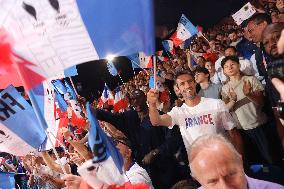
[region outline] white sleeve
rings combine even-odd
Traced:
[[[225,103],[221,100],[220,99],[218,104],[217,121],[217,125],[224,126],[222,127],[226,130],[231,130],[236,127],[236,123],[230,113],[228,109],[225,105]]]
[[[255,73],[254,69],[253,68],[252,63],[251,61],[247,59],[242,59],[244,60],[240,60],[240,69],[244,74],[249,75],[254,75]]]
[[[171,118],[172,119],[172,123],[170,127],[167,128],[172,129],[174,125],[179,125],[178,122],[177,116],[178,114],[178,107],[173,107],[171,111],[167,113]]]

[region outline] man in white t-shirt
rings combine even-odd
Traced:
[[[171,111],[164,115],[160,115],[156,108],[156,102],[158,99],[158,91],[154,89],[150,90],[147,95],[147,99],[149,104],[149,114],[152,125],[156,126],[160,125],[169,127],[170,128],[175,125],[179,125],[180,130],[186,149],[190,146],[194,140],[200,136],[207,134],[218,134],[220,133],[224,135],[228,133],[229,137],[240,152],[242,153],[242,141],[239,133],[235,127],[234,122],[225,105],[221,100],[217,99],[204,98],[197,95],[196,90],[196,83],[192,74],[188,72],[181,72],[176,75],[176,83],[182,94],[183,98],[186,102],[180,107],[174,107]]]

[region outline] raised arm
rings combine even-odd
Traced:
[[[158,109],[157,111],[156,103],[158,100],[158,91],[154,89],[152,89],[148,92],[147,96],[147,100],[149,104],[149,114],[150,120],[153,126],[164,126],[168,127],[172,126],[172,119],[169,114],[159,115]]]
[[[60,165],[56,163],[48,153],[47,151],[42,151],[44,152],[41,152],[43,158],[48,167],[53,170],[59,173],[63,173],[63,170],[62,170]],[[71,173],[70,168],[68,164],[65,164],[64,167],[67,173]]]

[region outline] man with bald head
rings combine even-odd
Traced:
[[[269,182],[255,179],[249,177],[245,175],[244,171],[242,158],[240,154],[236,151],[232,144],[228,141],[221,135],[203,135],[194,141],[189,150],[189,164],[193,177],[203,186],[199,188],[202,189],[258,189],[284,189],[284,186]]]

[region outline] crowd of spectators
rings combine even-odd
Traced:
[[[197,188],[201,185],[207,188],[214,188],[213,184],[208,185],[198,158],[203,151],[216,143],[222,151],[209,151],[213,158],[218,155],[224,157],[226,150],[230,151],[230,160],[237,156],[238,169],[243,170],[248,176],[278,183],[284,185],[284,169],[283,153],[284,145],[284,128],[281,123],[284,113],[275,107],[281,106],[279,92],[280,84],[275,88],[270,78],[276,77],[280,80],[284,78],[283,71],[271,74],[270,70],[275,68],[275,60],[281,65],[282,55],[278,53],[277,43],[284,28],[283,18],[284,8],[284,0],[275,1],[252,1],[258,12],[239,26],[236,25],[231,17],[225,18],[218,24],[204,32],[202,36],[194,37],[188,47],[184,48],[176,47],[174,55],[169,52],[163,54],[168,60],[157,58],[157,90],[150,90],[149,80],[153,70],[143,69],[130,80],[121,86],[122,91],[129,106],[118,113],[114,113],[111,106],[106,102],[102,108],[98,108],[96,99],[92,104],[92,112],[98,119],[102,128],[115,142],[124,160],[124,169],[131,183],[145,183],[151,188],[162,189]],[[17,187],[24,188],[78,188],[83,181],[76,169],[94,156],[87,145],[88,125],[84,128],[63,129],[64,144],[56,149],[59,156],[60,163],[52,150],[28,155],[21,158],[6,154],[0,168],[1,172],[17,172]],[[187,128],[199,127],[203,122],[185,118],[186,123],[182,126],[182,120],[178,117],[181,111],[185,111],[184,104],[193,103],[197,96],[202,104],[193,111],[202,113],[207,112],[202,121],[211,123],[209,111],[222,112],[217,115],[224,129],[219,132],[227,136],[234,146],[220,136],[200,139],[195,144],[194,139],[206,134],[214,134],[206,131],[186,130]],[[269,174],[255,174],[253,166],[258,165]],[[85,101],[83,97],[79,97],[79,101],[84,108]],[[186,78],[187,85],[181,82]],[[64,166],[64,173],[60,164]],[[243,172],[242,179],[246,178]],[[160,125],[173,128],[160,127]],[[189,134],[184,132],[193,132]]]

